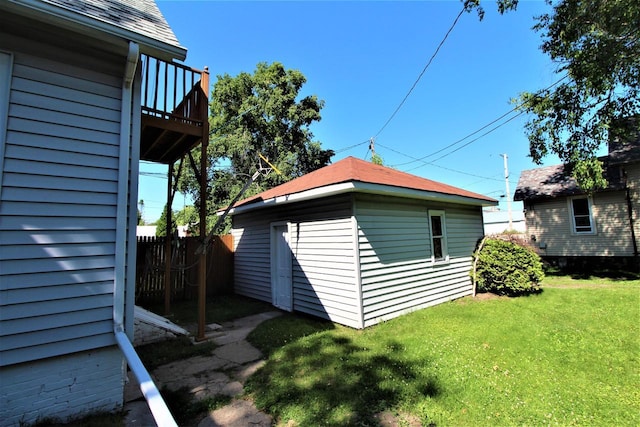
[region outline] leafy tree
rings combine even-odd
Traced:
[[[199,235],[199,228],[197,225],[199,222],[199,214],[194,205],[186,206],[175,214],[174,218],[177,225],[182,226],[187,225],[192,236],[193,235]]]
[[[524,92],[517,101],[521,110],[533,116],[526,125],[526,132],[529,140],[531,157],[538,165],[547,154],[554,153],[566,164],[570,166],[580,186],[588,191],[606,186],[602,172],[602,165],[595,155],[600,146],[608,141],[627,142],[634,140],[640,132],[640,61],[640,3],[636,0],[561,0],[554,2],[547,0],[553,11],[539,16],[533,29],[541,33],[543,41],[541,49],[557,66],[557,73],[567,76],[556,86],[536,93]],[[517,7],[517,0],[498,0],[499,11],[503,12]],[[463,0],[467,10],[478,9],[480,16],[482,11],[477,0]]]
[[[186,205],[182,210],[178,211],[175,215],[175,220],[178,225],[187,225],[197,223],[199,220],[198,216],[198,212],[193,205]]]
[[[259,165],[259,154],[264,155],[281,171],[281,175],[274,173],[258,181],[249,188],[245,196],[252,195],[329,164],[334,151],[321,149],[321,143],[313,140],[313,135],[309,128],[312,123],[321,119],[320,111],[324,103],[314,95],[301,97],[300,92],[307,79],[298,70],[287,70],[281,63],[275,62],[271,64],[259,63],[253,74],[242,72],[234,77],[227,74],[220,76],[214,86],[210,107],[211,112],[210,125],[212,131],[207,155],[210,166],[207,175],[212,206],[208,206],[211,224],[212,211],[227,205],[240,190]],[[180,190],[191,195],[199,207],[199,186],[192,170],[188,167],[180,181]],[[196,162],[200,155],[194,151]]]
[[[590,0],[584,1],[562,0],[553,7],[553,12],[539,17],[534,29],[543,33],[542,50],[557,64],[559,73],[565,73],[569,77],[556,87],[535,94],[525,93],[521,95],[522,109],[534,116],[526,125],[530,146],[531,157],[538,163],[550,152],[556,153],[563,162],[573,167],[573,174],[584,189],[589,190],[607,185],[602,175],[602,165],[593,155],[602,144],[612,139],[627,141],[638,135],[639,122],[626,119],[640,115],[640,3],[636,0]]]
[[[156,222],[156,236],[167,236],[167,208],[166,203],[160,217]],[[171,229],[172,233],[175,233],[177,230],[175,219],[175,212],[172,211],[172,220]]]

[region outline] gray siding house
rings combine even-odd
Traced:
[[[495,199],[350,157],[237,203],[231,211],[235,251],[235,293],[269,302],[284,310],[310,314],[355,328],[364,328],[411,311],[473,294],[469,275],[473,252],[477,243],[483,236],[482,206],[497,205]]]
[[[609,185],[604,189],[588,194],[581,190],[563,165],[552,166],[522,171],[513,199],[523,201],[528,235],[542,257],[562,267],[576,268],[620,266],[640,270],[639,248],[640,244],[640,140],[623,145],[611,144],[609,154],[601,158]]]
[[[126,367],[124,355],[117,344],[119,333],[133,339],[137,189],[141,134],[141,55],[151,55],[164,61],[183,60],[186,55],[153,0],[5,0],[0,3],[0,426],[28,425],[42,419],[75,417],[97,410],[114,410],[122,407]]]

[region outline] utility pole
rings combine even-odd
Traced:
[[[508,157],[506,153],[500,155],[504,160],[504,168],[505,182],[506,192],[505,196],[507,201],[508,219],[508,230],[513,230],[512,219],[511,198],[510,193],[509,182],[508,161]]]

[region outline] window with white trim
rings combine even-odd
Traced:
[[[591,198],[587,196],[582,197],[574,197],[569,199],[569,206],[571,215],[572,231],[577,234],[595,234],[595,227],[593,219]]]
[[[445,262],[449,259],[447,247],[447,239],[446,232],[445,215],[444,211],[436,210],[428,210],[431,241],[432,257],[432,262]]]

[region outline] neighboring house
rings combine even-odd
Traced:
[[[494,209],[484,209],[483,213],[484,225],[484,231],[485,235],[499,234],[509,232],[526,233],[526,226],[524,214],[521,210],[511,212],[511,215],[507,211],[503,211]],[[511,221],[509,219],[509,215],[511,217]],[[508,224],[511,222],[511,226]]]
[[[155,237],[156,235],[157,226],[153,225],[149,225],[143,226],[138,225],[136,228],[136,233],[137,237]],[[189,225],[178,225],[177,228],[178,233],[178,237],[185,237],[189,236]]]
[[[147,226],[142,226],[138,225],[136,228],[136,236],[139,237],[155,237],[156,235],[156,231],[157,227],[155,225]]]
[[[231,210],[235,255],[235,293],[269,302],[284,310],[307,313],[355,328],[363,328],[407,312],[472,294],[470,275],[472,253],[483,234],[482,206],[496,205],[497,201],[488,197],[350,157],[239,202]]]
[[[549,261],[562,267],[581,268],[603,266],[608,267],[619,266],[640,269],[638,252],[640,243],[640,141],[623,145],[610,144],[609,154],[601,158],[608,183],[608,188],[588,194],[582,191],[563,165],[552,166],[522,171],[513,200],[523,200],[527,226],[527,233],[540,254]]]
[[[41,419],[77,417],[98,410],[114,410],[122,407],[126,366],[122,350],[133,337],[135,280],[138,165],[140,158],[169,164],[180,154],[162,145],[170,143],[143,136],[159,127],[161,122],[171,122],[179,104],[169,101],[170,110],[146,108],[144,74],[150,77],[149,63],[166,64],[172,72],[174,59],[183,60],[187,51],[181,47],[153,0],[4,0],[0,2],[0,426],[29,425]]]

